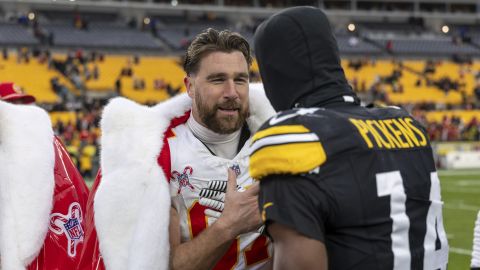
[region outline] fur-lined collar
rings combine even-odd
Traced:
[[[95,216],[95,223],[99,239],[101,252],[107,269],[168,269],[169,247],[168,230],[170,206],[170,199],[168,183],[162,170],[157,163],[157,157],[162,147],[164,133],[170,124],[171,119],[184,115],[191,107],[191,100],[187,94],[183,94],[150,108],[142,106],[124,98],[115,98],[105,107],[101,124],[102,130],[102,147],[101,156],[102,180],[97,191],[94,204]],[[247,120],[250,130],[254,133],[260,126],[265,121],[275,113],[264,93],[261,85],[253,85],[250,90],[250,116]]]
[[[0,240],[1,268],[10,270],[25,269],[37,256],[43,244],[48,230],[49,218],[52,207],[55,182],[54,177],[54,167],[55,157],[53,144],[54,136],[49,117],[46,112],[35,106],[16,105],[0,102],[0,228]]]

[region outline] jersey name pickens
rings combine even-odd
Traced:
[[[349,122],[353,123],[369,148],[388,149],[397,149],[419,147],[423,147],[427,145],[427,140],[425,135],[412,123],[414,121],[409,117],[400,117],[396,118],[383,120],[366,120],[349,118]]]
[[[234,168],[237,175],[237,185],[246,188],[254,182],[248,173],[249,157],[248,146],[250,142],[248,141],[238,154],[231,160],[212,155],[206,147],[192,133],[185,124],[177,126],[173,130],[174,136],[167,139],[170,149],[171,170],[170,187],[170,192],[172,199],[172,206],[179,212],[182,242],[188,242],[216,220],[205,216],[204,212],[206,208],[198,203],[200,189],[208,187],[210,180],[222,180],[227,181],[227,167]],[[225,255],[217,264],[214,269],[257,269],[262,269],[271,254],[270,245],[266,238],[257,233],[248,233],[240,236],[234,241]]]

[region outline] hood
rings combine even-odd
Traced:
[[[346,80],[343,69],[340,64],[339,51],[328,20],[325,14],[319,9],[311,7],[293,7],[280,12],[272,16],[260,25],[255,34],[255,52],[266,94],[276,111],[286,110],[297,107],[327,106],[331,104],[345,101],[360,104],[358,99]]]

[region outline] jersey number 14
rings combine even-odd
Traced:
[[[405,191],[402,177],[399,171],[380,173],[376,175],[377,193],[378,197],[390,196],[390,216],[392,220],[392,232],[391,236],[394,259],[394,270],[405,269],[410,269],[411,263],[411,258],[409,242],[409,235],[410,221],[406,213],[406,201],[407,197]],[[424,240],[424,257],[423,270],[438,269],[446,269],[448,261],[448,244],[443,224],[442,211],[442,204],[441,200],[439,179],[437,173],[433,172],[430,176],[431,180],[430,199],[431,203],[429,207],[426,222],[426,234]],[[440,242],[440,249],[436,249],[436,244],[437,237]]]

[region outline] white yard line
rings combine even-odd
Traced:
[[[442,187],[442,192],[455,193],[473,194],[479,194],[480,196],[480,189],[475,189],[464,187],[463,188],[461,187],[448,188]]]
[[[471,250],[460,248],[453,247],[449,247],[449,251],[452,253],[458,254],[462,255],[471,256],[472,252]]]
[[[459,203],[445,203],[443,207],[447,209],[460,210],[474,211],[476,212],[480,210],[480,206],[470,205]]]
[[[463,175],[461,176],[468,175],[480,175],[480,170],[439,170],[438,173],[440,177],[443,176],[457,176]]]
[[[480,180],[469,180],[459,179],[455,184],[455,185],[460,186],[480,186]]]

